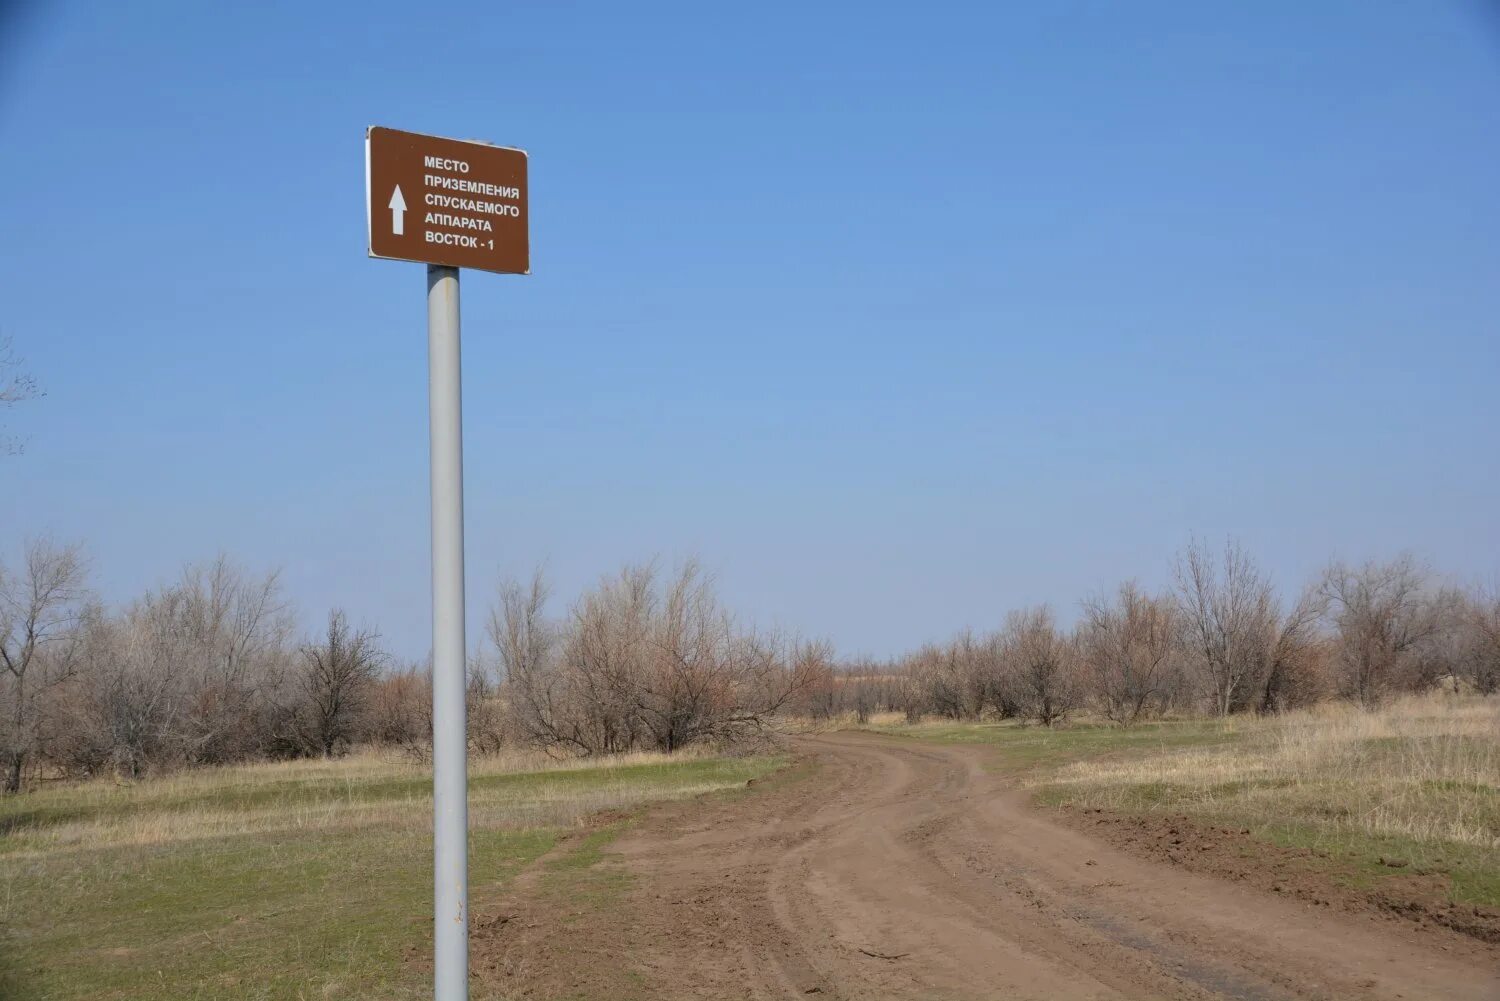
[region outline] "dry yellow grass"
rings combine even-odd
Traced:
[[[67,849],[157,845],[230,835],[346,831],[370,827],[407,831],[426,830],[430,824],[430,770],[426,765],[398,755],[368,751],[340,759],[268,763],[187,771],[131,784],[105,779],[42,789],[23,798],[21,809],[8,819],[3,855],[15,859]],[[678,754],[638,753],[599,759],[554,759],[539,753],[513,751],[472,761],[470,807],[473,825],[517,830],[569,826],[600,810],[629,807],[651,799],[688,797],[723,787],[722,776],[706,771],[697,782],[680,766],[708,756],[690,751]],[[669,762],[673,766],[669,784],[664,780]]]
[[[1073,762],[1034,780],[1066,795],[1071,802],[1113,809],[1151,807],[1178,809],[1190,802],[1197,812],[1233,814],[1236,818],[1269,824],[1313,817],[1321,826],[1372,836],[1444,842],[1500,851],[1500,700],[1435,695],[1403,700],[1375,713],[1337,704],[1282,717],[1238,721],[1242,739],[1215,746],[1184,748],[1116,759],[1106,757]]]

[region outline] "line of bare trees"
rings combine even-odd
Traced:
[[[848,711],[863,719],[878,711],[898,711],[912,721],[929,714],[955,719],[1024,718],[1050,726],[1084,710],[1124,726],[1166,712],[1195,713],[1275,712],[1338,697],[1372,708],[1396,693],[1424,691],[1443,684],[1488,695],[1500,691],[1500,594],[1440,587],[1409,557],[1355,567],[1336,562],[1292,603],[1282,604],[1266,572],[1234,541],[1217,550],[1196,541],[1175,558],[1171,587],[1150,595],[1133,582],[1083,600],[1076,624],[1063,630],[1045,606],[1011,614],[998,632],[980,637],[967,630],[946,643],[932,644],[889,664],[851,664],[811,703],[819,716]]]
[[[274,574],[253,578],[222,557],[206,566],[188,568],[176,582],[110,612],[87,589],[87,565],[79,548],[39,540],[28,543],[18,567],[0,567],[0,789],[13,793],[38,774],[85,776],[111,772],[132,778],[167,767],[337,753],[363,737],[363,726],[385,662],[374,632],[351,627],[342,611],[331,612],[322,635],[302,643],[294,640],[293,618]]]
[[[693,743],[741,740],[762,733],[780,714],[803,709],[802,698],[832,678],[832,654],[829,646],[738,628],[699,567],[691,563],[665,579],[655,565],[630,566],[582,597],[562,620],[550,621],[544,615],[549,589],[539,573],[525,586],[513,583],[502,587],[500,602],[490,617],[488,632],[506,681],[505,696],[517,740],[589,755],[649,748],[669,753]]]
[[[15,567],[0,566],[0,789],[14,793],[39,776],[144,775],[170,768],[284,758],[339,755],[358,745],[384,745],[422,756],[431,747],[430,673],[425,665],[398,665],[382,650],[377,632],[356,627],[336,608],[316,636],[298,640],[295,617],[274,574],[252,576],[223,557],[117,609],[106,609],[89,591],[86,561],[78,548],[40,540],[29,543]],[[719,602],[708,578],[693,564],[665,576],[653,565],[629,567],[585,594],[557,620],[546,618],[547,587],[539,574],[527,586],[505,585],[490,616],[487,644],[470,659],[468,676],[469,744],[476,753],[494,752],[507,743],[535,745],[564,754],[600,754],[646,748],[671,752],[694,743],[739,741],[762,733],[780,714],[807,711],[800,697],[832,676],[829,647],[739,628]]]
[[[783,717],[897,711],[909,718],[1022,718],[1053,726],[1085,710],[1124,726],[1166,712],[1275,712],[1338,696],[1371,707],[1396,693],[1449,685],[1491,695],[1500,689],[1500,594],[1441,588],[1410,558],[1355,567],[1335,563],[1294,601],[1284,604],[1255,560],[1233,542],[1219,549],[1194,542],[1174,560],[1172,586],[1154,595],[1132,582],[1082,601],[1076,621],[1065,628],[1046,606],[1012,612],[993,634],[964,633],[891,662],[835,665],[830,646],[739,626],[718,600],[710,579],[693,563],[667,574],[653,564],[624,568],[551,617],[544,578],[502,585],[469,669],[469,743],[480,754],[512,743],[583,755],[741,741],[769,731]],[[420,755],[431,745],[430,676],[422,664],[395,664],[372,629],[357,628],[336,608],[314,637],[301,638],[276,574],[251,575],[224,558],[185,570],[177,581],[111,610],[91,596],[86,561],[78,547],[31,541],[15,565],[0,565],[0,789],[13,793],[38,776],[143,775],[174,767],[305,756],[334,756],[360,745],[385,745]]]

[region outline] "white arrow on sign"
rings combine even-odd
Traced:
[[[388,206],[392,213],[392,231],[394,235],[404,235],[404,213],[407,208],[399,185],[397,185]]]

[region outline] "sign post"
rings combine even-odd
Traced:
[[[430,264],[427,269],[431,506],[433,787],[434,808],[434,995],[437,1001],[463,1001],[468,997],[467,802],[465,671],[466,654],[459,286],[458,268]]]
[[[529,273],[529,228],[526,155],[523,151],[372,127],[366,137],[367,220],[369,256],[427,263],[431,515],[434,852],[434,996],[437,1001],[465,1001],[468,997],[468,950],[466,661],[459,266],[504,273]]]

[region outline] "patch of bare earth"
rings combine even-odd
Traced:
[[[1500,996],[1500,948],[1439,927],[1428,931],[1322,904],[1227,874],[1233,839],[1167,837],[1162,848],[1129,847],[1101,816],[1070,824],[1036,808],[1006,778],[986,770],[983,748],[923,745],[862,734],[837,734],[801,740],[797,746],[812,772],[803,780],[766,782],[745,796],[650,808],[590,865],[578,865],[564,852],[480,908],[476,918],[474,961],[476,998],[733,999],[786,998],[1101,1001],[1105,999],[1403,999],[1407,1001],[1493,1001]],[[1190,869],[1186,846],[1205,858],[1224,852],[1224,872]]]
[[[1420,930],[1442,927],[1490,944],[1500,944],[1500,909],[1450,901],[1450,878],[1440,873],[1400,873],[1381,878],[1377,887],[1362,887],[1356,867],[1317,849],[1282,847],[1253,837],[1248,829],[1202,823],[1183,815],[1123,814],[1100,809],[1063,807],[1057,812],[1070,825],[1136,856],[1252,887],[1262,891],[1353,914],[1397,918]],[[1391,858],[1387,863],[1394,871],[1406,868],[1405,861]]]

